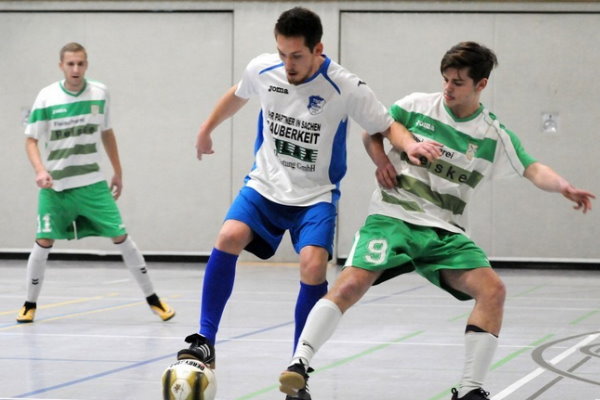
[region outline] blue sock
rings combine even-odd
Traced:
[[[300,289],[297,300],[295,311],[295,317],[294,350],[295,351],[299,338],[307,319],[309,313],[318,300],[322,298],[327,292],[328,282],[326,281],[317,285],[310,285],[300,282]]]
[[[226,253],[214,248],[213,249],[206,266],[203,284],[200,324],[200,334],[205,337],[214,345],[216,341],[216,335],[224,309],[233,289],[237,259],[237,255]]]

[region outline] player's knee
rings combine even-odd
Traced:
[[[217,238],[216,245],[217,248],[222,251],[233,254],[239,254],[244,247],[249,243],[250,239],[245,231],[234,229],[222,229],[219,233]]]
[[[112,242],[115,244],[120,244],[124,242],[127,238],[127,234],[126,234],[111,238]]]
[[[316,260],[312,260],[307,262],[301,262],[300,267],[300,271],[301,281],[308,284],[314,285],[318,284],[323,283],[326,279],[327,264],[320,262]]]
[[[327,298],[337,304],[343,312],[344,312],[359,300],[367,290],[363,281],[352,279],[345,279],[341,281],[337,281],[333,288],[329,292],[326,296]]]
[[[52,239],[36,239],[36,243],[40,246],[44,248],[50,248],[53,246],[54,240]]]
[[[486,284],[484,292],[485,297],[487,301],[501,307],[504,303],[506,296],[506,288],[503,282],[500,278],[492,280]]]

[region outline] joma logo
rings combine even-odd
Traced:
[[[288,89],[279,87],[272,85],[270,85],[268,90],[269,92],[273,92],[285,94],[289,94]]]

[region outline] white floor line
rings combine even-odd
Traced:
[[[548,370],[540,367],[530,373],[517,381],[502,391],[491,398],[491,400],[501,400],[505,398],[527,383],[531,381]],[[550,361],[551,364],[555,365],[578,350],[579,348],[584,346],[593,341],[600,336],[600,334],[595,334],[589,336],[560,354]]]

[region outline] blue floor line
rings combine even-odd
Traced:
[[[170,354],[154,358],[144,361],[134,363],[130,365],[110,370],[78,379],[52,386],[13,396],[15,398],[25,398],[29,396],[36,395],[58,389],[88,381],[117,373],[123,371],[166,359],[175,357],[175,353],[170,353]],[[234,340],[255,335],[261,333],[266,332],[290,325],[294,323],[294,321],[288,321],[279,324],[238,335],[227,339],[217,341],[216,344],[222,344]],[[363,302],[362,304],[375,302],[376,301],[421,289],[424,285],[420,286],[393,293],[389,295],[379,297]]]

